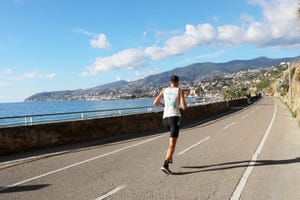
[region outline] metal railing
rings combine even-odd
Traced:
[[[66,112],[60,113],[44,114],[28,115],[14,116],[4,117],[0,117],[0,127],[15,126],[27,126],[35,124],[53,123],[54,122],[69,121],[82,120],[87,119],[100,118],[114,116],[128,115],[130,114],[145,113],[155,111],[159,111],[163,109],[155,106],[149,106],[147,107],[140,107],[128,108],[114,109],[98,110],[88,111]]]

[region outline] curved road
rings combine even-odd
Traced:
[[[229,199],[253,199],[257,200],[262,199],[300,199],[300,130],[295,120],[291,116],[286,107],[279,100],[269,97],[265,97],[254,104],[223,117],[204,123],[194,124],[181,130],[174,157],[174,163],[169,167],[174,171],[174,175],[167,175],[160,171],[168,144],[168,133],[159,134],[78,148],[54,154],[44,154],[40,156],[31,156],[21,159],[1,158],[0,169],[0,199],[39,199],[70,199],[74,200],[127,199],[133,200],[150,199],[216,199],[220,200]]]

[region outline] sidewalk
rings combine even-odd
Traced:
[[[300,200],[300,130],[296,119],[292,117],[286,106],[281,103],[279,99],[274,99],[277,105],[277,112],[273,126],[261,153],[258,158],[258,164],[253,171],[242,195],[240,199],[275,200]]]

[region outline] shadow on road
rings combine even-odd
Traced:
[[[18,192],[33,191],[37,190],[50,186],[49,184],[38,184],[40,185],[35,185],[21,186],[17,186],[9,188],[4,187],[0,187],[0,194],[3,193],[13,193]]]
[[[298,157],[293,159],[279,160],[260,160],[254,161],[250,160],[231,162],[223,163],[210,165],[198,166],[182,166],[182,168],[187,169],[202,169],[200,170],[191,171],[185,172],[175,172],[172,174],[179,175],[185,175],[189,174],[205,172],[216,171],[233,169],[238,168],[245,168],[249,166],[259,166],[278,165],[283,165],[287,164],[300,163],[300,157]]]

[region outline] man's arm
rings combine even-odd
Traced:
[[[187,105],[185,99],[184,91],[181,89],[179,90],[180,100],[180,104],[183,110],[186,110],[187,109]]]
[[[161,104],[161,100],[163,97],[163,90],[162,90],[159,95],[155,98],[154,103],[156,106],[160,107],[164,107],[165,106],[162,102]]]

